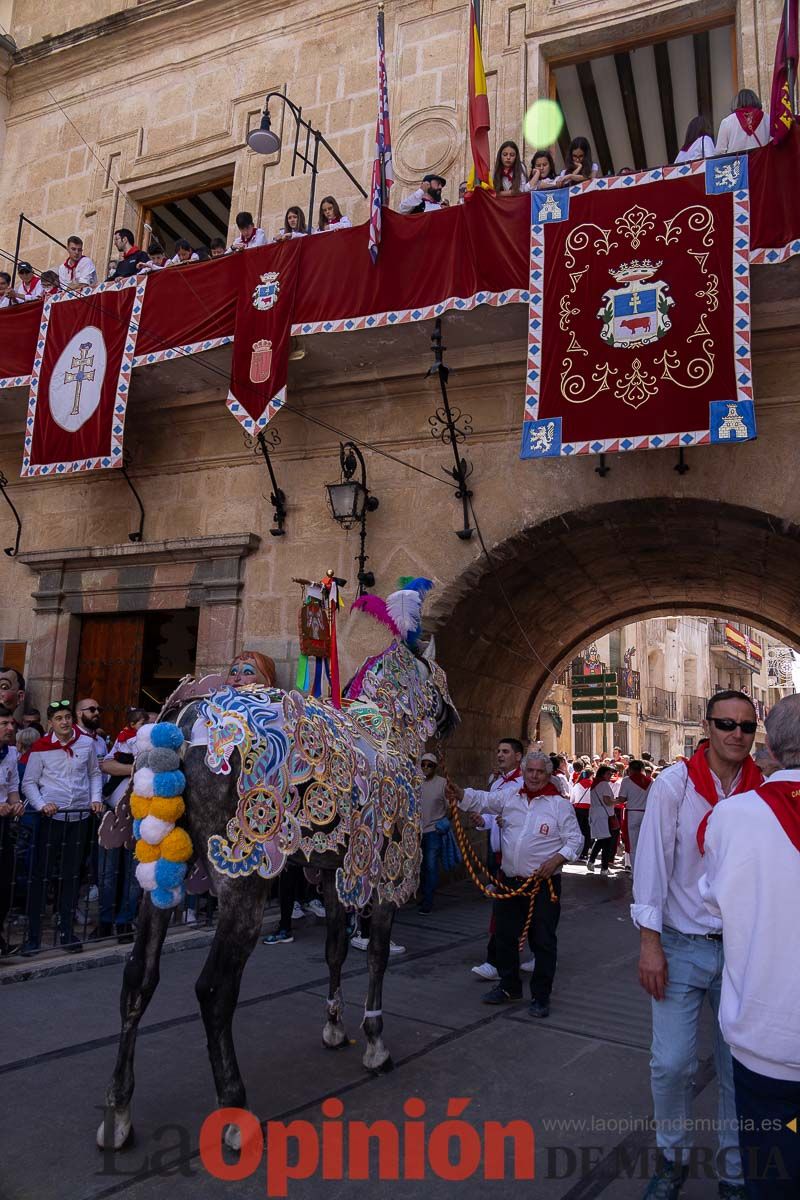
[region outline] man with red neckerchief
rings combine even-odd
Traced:
[[[704,727],[708,739],[701,742],[691,759],[664,769],[649,790],[645,814],[640,830],[634,871],[632,919],[640,930],[639,982],[652,998],[651,1084],[660,1161],[642,1200],[676,1200],[687,1176],[691,1135],[689,1131],[693,1078],[697,1063],[697,1030],[701,1010],[707,998],[715,1014],[719,1009],[723,964],[721,921],[706,909],[700,893],[705,832],[709,817],[718,802],[762,784],[764,778],[749,756],[757,726],[752,698],[739,691],[722,691],[709,700]],[[717,1075],[719,1154],[716,1161],[719,1195],[724,1200],[745,1198],[734,1097],[731,1055],[718,1029],[713,1050]]]
[[[795,1131],[800,1110],[800,928],[796,904],[800,891],[800,696],[794,694],[779,701],[765,719],[769,750],[781,766],[764,783],[717,806],[707,826],[701,894],[711,914],[722,919],[725,957],[719,1016],[720,1029],[731,1050],[739,1130],[748,1196],[753,1200],[795,1200],[800,1193],[800,1135]]]
[[[130,229],[124,227],[115,231],[113,239],[115,247],[119,255],[114,271],[110,276],[111,280],[135,276],[142,266],[149,261],[149,255],[135,244],[135,236]]]
[[[551,782],[552,766],[550,756],[540,751],[530,751],[522,761],[523,777],[521,788],[518,779],[492,792],[461,789],[449,781],[447,799],[465,811],[478,812],[488,811],[502,817],[501,841],[502,861],[501,882],[514,889],[533,875],[543,883],[535,898],[527,940],[536,959],[530,981],[531,999],[529,1015],[540,1018],[549,1016],[549,1003],[557,962],[557,927],[560,914],[561,868],[565,862],[576,862],[583,843],[583,837],[571,804]],[[522,999],[518,942],[525,926],[529,908],[528,896],[522,896],[496,901],[496,941],[499,984],[483,997],[484,1004],[502,1004]],[[552,900],[548,879],[557,899]]]
[[[98,281],[96,267],[91,258],[83,254],[83,240],[75,234],[67,238],[67,257],[59,268],[58,273],[59,282],[62,289],[66,291],[80,290],[85,287],[94,287]]]

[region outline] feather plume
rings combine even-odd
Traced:
[[[425,577],[402,577],[398,582],[398,586],[402,589],[407,590],[416,590],[423,596],[434,587],[433,582]]]
[[[387,603],[383,598],[372,595],[363,595],[355,600],[351,606],[351,611],[355,610],[367,613],[377,621],[388,627],[395,636],[401,635],[401,631],[388,608]]]
[[[418,629],[421,617],[422,597],[418,591],[409,589],[403,589],[394,592],[387,597],[386,606],[389,614],[400,634],[406,639]]]

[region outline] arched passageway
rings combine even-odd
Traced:
[[[463,720],[450,752],[463,775],[482,777],[491,745],[503,734],[523,735],[531,709],[537,710],[552,683],[582,645],[614,627],[645,616],[687,614],[728,615],[767,630],[791,645],[800,646],[800,527],[755,509],[700,499],[653,498],[600,504],[561,515],[520,532],[492,551],[494,571],[483,560],[441,594],[431,614],[435,621],[439,659],[446,670]],[[527,642],[510,610],[509,603],[527,635]]]

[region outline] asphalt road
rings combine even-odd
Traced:
[[[92,968],[83,954],[79,970],[4,984],[11,974],[0,970],[2,1117],[0,1121],[0,1197],[4,1200],[146,1200],[219,1200],[280,1194],[283,1162],[308,1179],[287,1179],[285,1192],[299,1200],[337,1200],[373,1196],[413,1200],[446,1197],[506,1196],[519,1189],[546,1200],[632,1200],[642,1194],[653,1159],[648,1063],[649,1002],[636,981],[637,936],[628,917],[629,876],[588,876],[582,868],[569,868],[564,879],[558,974],[548,1020],[532,1020],[525,1004],[493,1009],[479,1002],[487,987],[469,972],[484,952],[489,904],[465,882],[440,893],[430,917],[410,908],[398,915],[393,939],[406,945],[408,953],[391,961],[384,988],[384,1036],[396,1069],[376,1078],[361,1066],[365,957],[351,948],[345,973],[346,1025],[355,1044],[340,1052],[325,1051],[321,1041],[326,985],[322,925],[310,917],[299,923],[293,945],[258,946],[246,969],[234,1031],[251,1112],[277,1126],[266,1134],[269,1153],[252,1159],[253,1173],[242,1179],[219,1180],[204,1166],[198,1149],[200,1128],[216,1103],[193,986],[207,952],[197,946],[163,956],[160,986],[141,1026],[136,1054],[135,1145],[118,1155],[102,1154],[93,1144],[106,1083],[114,1063],[118,1026],[119,962]],[[515,1155],[509,1143],[493,1178],[485,1178],[486,1162],[497,1157],[497,1136],[486,1123],[519,1121],[516,1170],[526,1178],[526,1147],[535,1142],[535,1181],[514,1183]],[[707,1012],[700,1048],[696,1108],[698,1118],[714,1117],[716,1092],[710,1060],[711,1015]],[[382,1128],[383,1166],[374,1144],[366,1181],[354,1178],[365,1162],[357,1123],[394,1122]],[[714,1180],[699,1178],[686,1185],[685,1200],[717,1196]],[[293,1120],[300,1140],[280,1150],[280,1137]],[[418,1169],[413,1149],[423,1144],[428,1160]],[[713,1135],[698,1133],[697,1142],[713,1145]],[[322,1114],[325,1098],[341,1102]],[[399,1148],[396,1168],[391,1154],[394,1137]],[[336,1139],[345,1147],[339,1165]]]

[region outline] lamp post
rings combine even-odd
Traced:
[[[265,155],[277,152],[281,144],[280,136],[272,130],[268,103],[273,99],[280,100],[291,112],[295,121],[295,134],[291,173],[293,177],[298,159],[303,163],[303,173],[310,169],[311,177],[308,217],[308,231],[312,229],[319,149],[322,144],[365,199],[367,193],[326,139],[322,133],[302,117],[302,109],[281,92],[272,91],[265,97],[265,106],[258,129],[252,130],[247,137],[248,144],[254,152]],[[301,130],[305,131],[305,146],[302,150],[299,145]]]
[[[340,462],[342,477],[340,482],[326,485],[331,512],[335,521],[348,531],[355,525],[359,525],[360,549],[357,557],[358,567],[358,596],[362,595],[366,589],[374,586],[375,580],[373,572],[364,569],[368,557],[365,552],[366,530],[366,513],[375,511],[379,506],[379,500],[370,494],[367,485],[365,461],[359,449],[353,442],[340,444]],[[360,481],[354,477],[359,466],[361,477]]]

